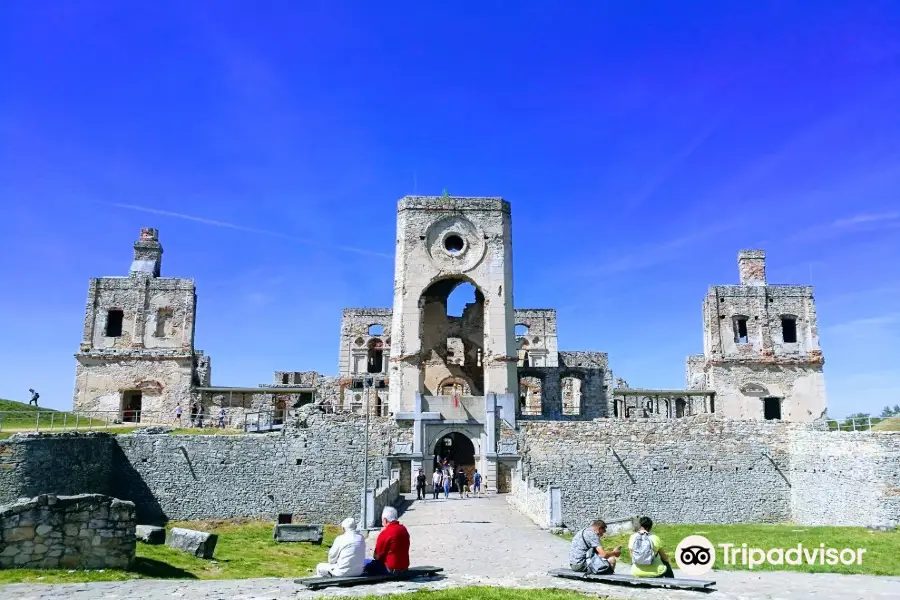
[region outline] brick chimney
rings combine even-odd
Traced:
[[[738,257],[738,262],[740,281],[740,285],[745,286],[766,286],[766,274],[765,251],[757,249],[751,249],[749,250],[740,250]]]
[[[130,270],[130,276],[159,277],[161,270],[161,258],[163,249],[158,239],[158,230],[154,228],[142,228],[139,239],[134,243],[134,258]]]

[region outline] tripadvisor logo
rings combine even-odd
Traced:
[[[715,561],[716,552],[715,548],[711,542],[703,536],[697,535],[692,535],[683,539],[675,549],[675,562],[681,571],[690,576],[699,576],[711,571]]]
[[[845,548],[841,549],[828,547],[823,543],[813,547],[806,547],[800,542],[795,547],[765,549],[749,547],[746,543],[739,545],[731,543],[718,544],[724,565],[741,565],[751,570],[765,564],[776,566],[781,565],[824,565],[835,566],[839,564],[848,565],[861,565],[863,555],[867,550],[863,548]],[[716,557],[716,548],[706,537],[693,535],[683,539],[676,548],[675,561],[679,569],[689,576],[700,576],[712,570]]]

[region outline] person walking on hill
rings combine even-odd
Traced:
[[[32,404],[36,407],[38,407],[38,400],[40,396],[34,389],[29,389],[29,391],[32,395],[29,401],[29,405],[33,405]]]

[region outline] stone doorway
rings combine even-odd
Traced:
[[[448,462],[461,467],[470,482],[476,468],[475,447],[471,440],[464,434],[457,432],[451,432],[437,440],[434,449],[433,469],[436,469],[440,460],[445,458]],[[452,488],[453,491],[458,491],[454,480]]]
[[[122,421],[126,423],[137,423],[141,422],[142,399],[142,391],[127,391],[123,392],[122,403]]]

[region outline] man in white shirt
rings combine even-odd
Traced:
[[[366,546],[365,539],[356,529],[357,525],[355,519],[349,517],[340,524],[345,532],[336,537],[328,555],[328,563],[319,563],[316,567],[317,576],[324,577],[330,576],[343,577],[362,576],[365,563]]]

